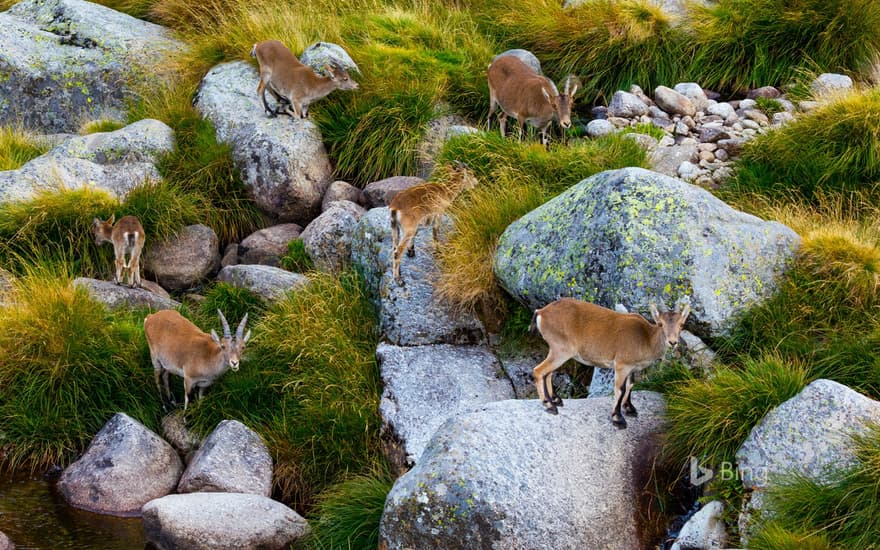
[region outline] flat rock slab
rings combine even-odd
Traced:
[[[506,400],[515,397],[509,380],[499,376],[501,369],[500,363],[486,346],[467,346],[435,345],[411,347],[401,347],[379,344],[377,352],[384,389],[380,403],[384,437],[393,437],[400,444],[402,453],[392,457],[397,467],[403,469],[416,463],[436,429],[449,418],[459,413],[472,410],[488,402]]]
[[[143,508],[142,514],[147,541],[160,550],[238,550],[242,548],[267,549],[287,549],[292,544],[304,538],[309,532],[307,521],[291,509],[278,502],[262,496],[242,493],[190,493],[181,495],[171,495],[148,502]]]
[[[261,297],[264,301],[271,302],[280,300],[289,292],[308,285],[308,277],[276,267],[255,264],[253,265],[234,265],[225,267],[218,273],[217,280],[228,283],[234,286],[246,289]]]
[[[144,288],[133,288],[123,285],[119,285],[112,282],[80,277],[73,280],[72,285],[85,288],[93,298],[105,304],[112,309],[147,307],[155,310],[168,309],[175,309],[180,306],[180,303],[167,297],[156,294]]]

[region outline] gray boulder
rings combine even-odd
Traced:
[[[335,64],[343,68],[351,73],[361,73],[355,62],[345,50],[337,44],[328,42],[316,42],[307,47],[303,52],[299,59],[301,63],[312,68],[317,73],[326,76],[326,72],[324,69],[325,64]]]
[[[441,345],[403,347],[381,344],[376,348],[384,389],[379,407],[383,422],[383,439],[393,441],[392,447],[400,451],[389,453],[393,463],[400,471],[417,463],[429,440],[440,425],[456,414],[475,409],[486,403],[514,398],[513,389],[509,380],[498,377],[501,370],[497,359],[486,346],[463,346]]]
[[[424,179],[412,176],[395,176],[367,184],[363,191],[368,209],[386,206],[390,205],[391,202],[398,192],[413,186],[425,183]]]
[[[288,246],[290,242],[300,237],[303,228],[297,224],[289,223],[276,225],[256,231],[240,242],[238,253],[242,264],[258,264],[276,266],[280,265],[280,258],[288,253]]]
[[[153,292],[145,288],[131,288],[127,286],[119,285],[112,282],[80,277],[73,280],[72,285],[85,288],[94,299],[105,304],[111,309],[148,307],[155,310],[168,309],[176,309],[180,303],[165,296]]]
[[[586,127],[587,135],[594,138],[604,136],[613,133],[616,129],[614,125],[605,119],[596,119],[589,122]]]
[[[673,90],[683,95],[689,99],[697,111],[704,111],[708,106],[708,99],[704,91],[699,84],[690,82],[692,83],[680,83],[675,85]]]
[[[649,154],[648,159],[652,170],[665,175],[673,177],[677,177],[679,173],[679,169],[682,163],[695,160],[698,154],[698,143],[694,141],[690,141],[681,144],[662,147],[657,147]]]
[[[718,116],[725,120],[729,119],[736,118],[735,108],[727,102],[716,102],[714,103],[710,102],[706,109],[706,114]]]
[[[273,302],[282,299],[286,293],[304,286],[308,283],[308,278],[302,274],[293,273],[277,267],[261,265],[233,265],[222,268],[216,277],[218,281],[225,282],[237,287],[244,288],[259,296],[267,302]]]
[[[606,397],[614,395],[614,383],[615,373],[614,369],[606,368],[594,367],[588,394],[590,398]]]
[[[182,462],[174,449],[157,435],[124,413],[116,413],[96,435],[82,457],[64,470],[58,483],[58,488],[69,503],[75,507],[99,513],[122,516],[135,516],[140,514],[141,507],[151,500],[167,495],[173,491],[183,470]]]
[[[474,316],[457,310],[436,295],[434,284],[438,269],[433,254],[433,238],[431,227],[422,227],[417,231],[415,239],[415,258],[404,255],[401,264],[402,283],[394,281],[391,273],[392,251],[388,208],[374,208],[361,218],[352,238],[352,262],[365,277],[366,286],[379,313],[380,327],[390,344],[411,346],[443,343],[456,344],[475,344],[485,341],[483,326]]]
[[[332,183],[328,188],[322,200],[322,211],[326,211],[332,202],[341,201],[348,201],[363,206],[366,202],[362,190],[344,181],[339,180]]]
[[[648,114],[649,106],[637,96],[626,91],[618,90],[613,95],[611,101],[608,106],[608,116],[616,117],[631,118],[639,117]]]
[[[14,550],[15,546],[9,538],[0,530],[0,550]]]
[[[414,468],[397,480],[387,498],[380,526],[380,543],[390,550],[448,548],[581,548],[628,549],[645,547],[639,510],[641,492],[650,475],[663,427],[664,404],[661,396],[651,392],[633,392],[633,401],[641,414],[624,430],[615,430],[610,423],[611,399],[567,400],[558,417],[545,414],[537,400],[512,400],[489,403],[474,412],[454,416],[437,430]]]
[[[810,88],[814,96],[819,97],[852,89],[853,87],[853,81],[849,76],[840,74],[830,73],[822,73],[811,83]]]
[[[344,270],[350,264],[352,235],[360,218],[366,213],[363,209],[354,203],[337,201],[307,226],[301,236],[305,249],[317,268],[323,271],[334,273],[338,273]]]
[[[83,120],[106,118],[125,119],[126,101],[134,98],[133,85],[161,74],[157,69],[169,55],[184,48],[183,44],[176,40],[163,28],[96,4],[79,0],[22,0],[0,16],[0,121],[3,125],[18,124],[49,133],[76,131]]]
[[[705,505],[690,518],[682,528],[671,550],[719,550],[727,547],[727,534],[723,517],[724,505],[721,501],[715,500]]]
[[[305,538],[310,531],[306,520],[287,506],[263,496],[243,493],[191,493],[171,495],[148,502],[143,508],[143,523],[147,541],[160,550],[237,550],[242,548],[285,549]]]
[[[667,113],[684,116],[694,116],[697,111],[692,101],[684,95],[672,89],[665,86],[658,86],[654,92],[654,100],[658,107]]]
[[[17,170],[0,172],[0,201],[31,199],[40,189],[96,187],[104,190],[120,199],[124,199],[128,192],[147,181],[161,179],[155,164],[161,155],[172,151],[174,147],[173,130],[159,120],[145,119],[118,130],[69,138],[45,154],[30,161]]]
[[[493,57],[492,62],[493,62],[499,58],[510,55],[515,56],[532,69],[538,74],[543,74],[540,62],[534,54],[526,49],[511,49],[501,53]]]
[[[796,396],[781,404],[756,425],[737,453],[737,462],[743,484],[748,489],[764,489],[773,483],[774,477],[793,473],[821,483],[826,481],[828,473],[835,469],[843,469],[857,464],[851,437],[867,432],[867,424],[880,422],[880,403],[834,381],[819,379],[808,385]]]
[[[272,460],[267,447],[260,436],[241,423],[235,420],[225,420],[220,422],[214,430],[204,441],[193,457],[178,483],[177,489],[179,493],[213,492],[248,493],[270,497],[272,485]]]
[[[425,129],[423,138],[417,148],[418,156],[418,162],[417,177],[428,178],[432,174],[438,157],[446,141],[459,130],[452,130],[465,127],[468,122],[463,118],[454,114],[443,114],[430,121]],[[448,109],[441,107],[437,107],[437,111],[442,113]]]
[[[317,127],[311,120],[282,116],[268,118],[256,93],[258,78],[256,69],[248,63],[240,61],[221,64],[211,69],[202,80],[194,102],[198,110],[215,125],[218,141],[230,144],[234,162],[258,206],[281,221],[292,221],[304,226],[318,215],[325,190],[333,180],[332,168]]]
[[[215,232],[209,227],[200,224],[185,227],[175,236],[163,242],[158,243],[145,250],[143,262],[146,271],[154,276],[162,287],[177,290],[190,288],[217,272],[220,262],[219,240]]]
[[[697,335],[722,335],[735,315],[773,293],[778,277],[789,267],[801,239],[789,228],[776,222],[767,222],[734,209],[702,189],[672,178],[637,167],[603,172],[585,180],[510,225],[501,236],[495,256],[494,270],[501,284],[517,299],[534,310],[565,295],[612,307],[619,302],[630,311],[647,312],[652,301],[672,309],[676,302],[690,300],[692,311],[688,323]]]

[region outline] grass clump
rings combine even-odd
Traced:
[[[658,140],[662,139],[667,133],[661,128],[651,123],[639,123],[634,126],[623,129],[623,133],[638,133],[648,135]]]
[[[118,130],[126,126],[125,122],[112,119],[99,119],[86,122],[80,127],[79,132],[82,135],[86,135],[96,133],[110,132]]]
[[[217,318],[217,310],[221,311],[230,323],[238,323],[247,313],[249,317],[247,327],[252,326],[259,321],[266,307],[261,298],[245,288],[238,287],[227,283],[217,282],[205,295],[205,300],[199,305],[199,311],[202,318],[213,320]]]
[[[11,127],[0,127],[0,171],[17,169],[29,161],[45,153],[49,150],[48,144],[29,131],[23,129]]]
[[[784,127],[749,141],[745,147],[732,189],[732,193],[757,192],[770,195],[782,192],[796,192],[809,200],[814,198],[819,191],[846,191],[875,190],[880,179],[880,87],[863,92],[853,92],[800,117]]]
[[[314,269],[314,262],[308,254],[305,248],[304,242],[300,238],[292,240],[288,244],[288,252],[280,258],[280,263],[281,267],[289,271],[297,273],[306,273]]]
[[[0,309],[0,436],[0,468],[42,470],[52,465],[65,465],[80,452],[114,413],[122,411],[153,428],[159,415],[159,403],[148,362],[144,357],[143,314],[136,312],[110,313],[104,305],[92,300],[86,290],[72,287],[67,273],[35,269],[17,281],[6,306]]]
[[[380,455],[378,405],[380,386],[375,354],[377,321],[360,278],[350,271],[338,277],[312,272],[308,287],[289,294],[284,300],[271,306],[253,326],[253,335],[240,371],[219,381],[212,388],[210,398],[203,399],[192,412],[195,429],[208,432],[223,418],[237,418],[264,436],[274,456],[276,489],[282,499],[301,511],[308,510],[319,493],[350,476],[369,472]]]

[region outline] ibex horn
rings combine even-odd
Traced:
[[[243,337],[243,333],[248,317],[248,313],[246,312],[239,325],[236,331],[236,339],[240,341]]]
[[[227,321],[225,317],[218,307],[217,311],[221,320],[223,326],[224,334],[224,338],[231,338],[231,330]]]

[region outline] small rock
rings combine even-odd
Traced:
[[[706,110],[707,114],[716,115],[722,117],[723,119],[727,119],[735,115],[735,109],[728,103],[724,102],[720,102],[708,106]]]
[[[538,74],[543,74],[540,62],[536,56],[530,51],[523,49],[510,49],[493,57],[492,62],[501,57],[511,55],[516,57],[522,61],[531,68]]]
[[[587,135],[593,138],[604,136],[612,133],[616,130],[615,126],[606,120],[602,119],[598,119],[588,122],[586,129]]]
[[[636,95],[623,91],[616,91],[608,107],[608,115],[611,117],[634,118],[648,113],[648,106],[640,99]]]
[[[812,92],[815,97],[820,97],[839,92],[849,90],[853,88],[853,82],[851,78],[845,75],[832,73],[823,73],[812,82],[810,87]]]
[[[398,192],[413,186],[425,183],[424,179],[418,177],[408,176],[395,176],[367,184],[363,191],[368,208],[375,208],[389,205]]]
[[[336,201],[344,200],[352,202],[362,206],[367,203],[362,190],[344,181],[334,181],[328,188],[322,201],[322,211],[326,211],[329,207],[329,203]]]
[[[268,302],[273,302],[282,299],[287,292],[300,288],[308,283],[308,278],[304,275],[293,273],[277,267],[261,265],[235,265],[225,267],[217,274],[217,280],[228,283],[234,286],[247,289]]]
[[[724,505],[721,501],[715,500],[705,505],[687,521],[681,530],[671,550],[716,550],[727,547],[727,533],[722,516],[724,509]]]
[[[154,245],[146,250],[144,256],[145,270],[155,276],[160,285],[169,289],[177,290],[190,288],[216,272],[220,265],[219,242],[216,233],[209,227],[202,225],[185,226],[177,235],[165,241]]]
[[[775,99],[781,97],[781,92],[776,88],[772,86],[765,86],[755,89],[753,89],[747,92],[746,98],[753,100],[759,98]]]
[[[684,95],[672,89],[665,86],[658,86],[654,92],[654,100],[658,107],[670,114],[687,115],[693,116],[697,111],[692,101]]]
[[[327,77],[326,71],[324,68],[326,64],[335,64],[341,67],[350,73],[360,73],[359,68],[344,48],[336,44],[328,42],[316,42],[307,47],[303,52],[299,59],[302,64],[310,67],[317,73]]]
[[[281,257],[287,254],[289,243],[301,236],[302,229],[300,225],[292,223],[276,225],[256,231],[242,241],[239,248],[240,264],[258,264],[279,267]]]
[[[679,83],[674,86],[674,91],[679,92],[690,100],[697,111],[704,111],[708,105],[709,100],[701,87],[696,83]]]
[[[750,99],[745,99],[740,101],[737,110],[743,111],[757,108],[757,101]]]

